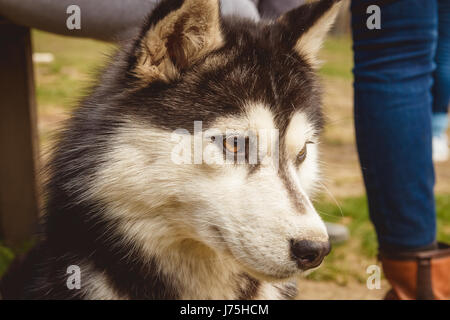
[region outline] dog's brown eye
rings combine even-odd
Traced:
[[[224,150],[228,153],[236,154],[240,152],[243,146],[242,145],[238,143],[238,138],[236,137],[231,137],[224,139],[223,144]]]
[[[304,162],[305,158],[306,160],[307,152],[307,144],[305,144],[305,145],[302,150],[301,150],[297,156],[296,161],[297,165],[299,165]]]

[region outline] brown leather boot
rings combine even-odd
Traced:
[[[391,253],[380,253],[379,257],[382,263],[385,276],[393,288],[387,294],[385,299],[390,300],[429,300],[433,299],[440,300],[446,300],[450,299],[450,246],[445,244],[439,243],[437,249],[433,250],[409,252]]]

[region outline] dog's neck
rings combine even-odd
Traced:
[[[219,252],[196,240],[172,225],[165,214],[140,215],[131,213],[132,207],[114,206],[116,210],[120,208],[120,213],[109,209],[78,215],[83,209],[82,205],[67,213],[84,221],[88,216],[89,225],[93,224],[98,227],[89,230],[93,234],[86,234],[79,244],[69,239],[68,243],[75,245],[75,253],[78,252],[77,260],[91,262],[87,278],[95,279],[101,276],[102,289],[94,290],[99,285],[93,281],[89,282],[95,287],[85,286],[90,298],[97,299],[107,298],[136,299],[211,299],[217,300],[225,299],[270,299],[291,298],[293,292],[291,284],[276,284],[257,280],[248,274],[240,264],[230,254]],[[71,232],[71,225],[65,227],[66,233],[61,233],[59,228],[55,229],[57,235],[48,240],[56,247],[62,247],[57,243],[62,239],[80,236],[75,232]],[[66,215],[55,214],[50,217],[61,217]],[[52,222],[51,226],[61,226]],[[102,295],[93,295],[98,291]],[[67,223],[65,218],[60,223]],[[124,210],[128,213],[123,215]]]
[[[126,235],[132,241],[137,244],[144,260],[152,261],[149,265],[157,265],[157,271],[153,266],[151,272],[158,272],[160,277],[164,278],[176,291],[177,298],[186,299],[253,299],[258,293],[260,282],[247,275],[232,257],[224,253],[220,253],[197,241],[186,237],[183,233],[173,228],[162,218],[156,217],[142,221],[128,222],[122,226],[127,230]]]

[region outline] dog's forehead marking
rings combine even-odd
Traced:
[[[316,131],[312,123],[308,119],[307,115],[303,112],[299,111],[294,114],[289,124],[286,132],[285,141],[286,150],[287,154],[291,156],[295,156],[304,146],[307,142],[312,140],[316,133]]]
[[[274,116],[272,112],[264,103],[256,102],[245,103],[243,108],[243,112],[240,116],[234,115],[219,118],[213,123],[212,127],[216,128],[224,132],[228,130],[241,131],[243,133],[246,131],[253,131],[256,133],[260,130],[268,130],[277,129],[275,125]]]
[[[248,103],[246,107],[246,116],[249,122],[250,128],[255,130],[264,129],[268,130],[269,129],[276,129],[274,121],[274,116],[268,107],[261,103]]]

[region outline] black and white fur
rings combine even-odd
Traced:
[[[320,90],[315,72],[317,51],[338,10],[338,1],[323,0],[310,3],[289,12],[276,21],[255,22],[231,17],[220,17],[218,0],[164,0],[152,13],[136,38],[124,45],[101,77],[99,83],[72,116],[61,135],[50,164],[47,188],[47,205],[42,239],[18,268],[6,275],[2,282],[3,298],[36,299],[269,299],[292,298],[297,293],[292,282],[301,271],[290,253],[289,240],[329,241],[326,230],[309,197],[315,188],[318,177],[317,142],[322,125]],[[204,131],[213,128],[224,132],[229,128],[244,135],[247,130],[278,129],[280,134],[279,166],[275,167],[270,160],[253,165],[177,165],[170,158],[176,144],[171,137],[172,131],[183,127],[193,134],[194,121],[202,121]],[[81,290],[69,290],[66,285],[67,269],[71,264],[81,268]],[[203,145],[217,157],[222,157],[222,150],[203,136]],[[300,163],[295,159],[307,147],[307,157]]]

